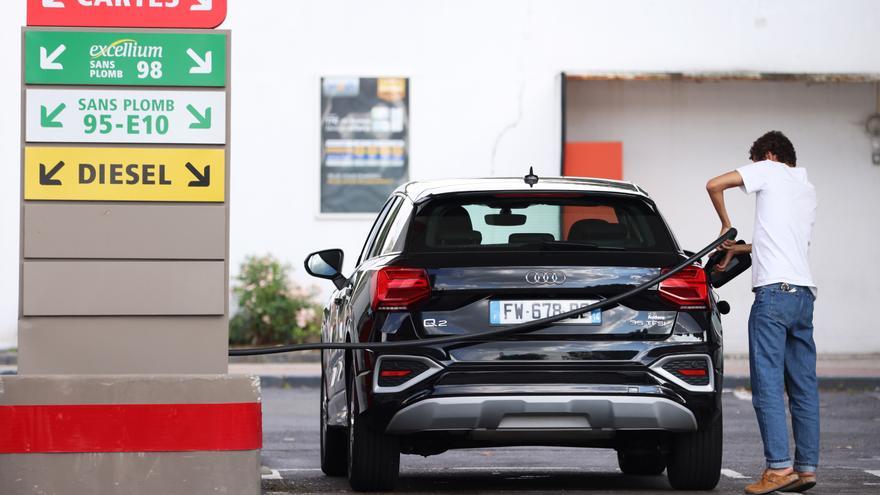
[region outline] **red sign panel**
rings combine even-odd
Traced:
[[[227,0],[28,0],[27,22],[28,26],[110,27],[179,28],[215,28],[224,21],[227,13]]]

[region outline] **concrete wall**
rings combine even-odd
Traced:
[[[560,119],[558,74],[562,71],[660,71],[743,70],[805,72],[880,72],[874,41],[880,29],[880,6],[874,0],[684,1],[562,1],[516,0],[423,2],[342,0],[336,1],[230,0],[229,18],[223,27],[233,29],[233,120],[231,261],[234,267],[246,254],[272,252],[295,264],[299,280],[307,281],[299,267],[305,254],[322,247],[344,247],[350,261],[355,259],[371,221],[363,218],[331,219],[318,217],[319,139],[319,80],[322,75],[399,75],[411,77],[411,176],[416,179],[497,174],[522,175],[530,164],[540,174],[558,174]],[[17,306],[18,140],[18,117],[0,120],[0,150],[9,162],[0,172],[0,342],[14,344]],[[24,2],[10,2],[0,23],[3,60],[10,74],[0,82],[0,103],[9,115],[18,115],[19,26],[24,22]],[[714,223],[682,234],[691,246],[716,234]],[[830,203],[852,199],[843,188],[827,188],[821,200]],[[863,340],[844,343],[839,351],[879,351],[876,339],[870,347]],[[698,208],[707,208],[701,183],[695,180],[691,193]]]
[[[822,352],[854,352],[880,349],[880,334],[873,331],[865,313],[851,308],[868,308],[880,297],[880,286],[863,277],[880,276],[880,272],[870,261],[877,249],[873,244],[876,234],[863,227],[876,224],[876,213],[880,208],[880,167],[872,165],[870,141],[861,125],[877,103],[874,84],[808,84],[785,82],[734,82],[716,83],[579,81],[570,83],[568,94],[568,139],[574,141],[623,141],[625,179],[636,181],[650,192],[685,249],[698,250],[718,231],[720,224],[703,188],[708,178],[749,163],[748,150],[755,138],[768,129],[783,129],[795,144],[799,166],[805,168],[817,189],[819,205],[811,252],[814,277],[820,290],[815,315],[817,345]],[[752,298],[749,272],[718,292],[731,303],[732,313],[724,320],[726,349],[739,352],[747,350],[747,320]],[[726,194],[731,219],[747,241],[752,239],[755,199],[735,189]]]

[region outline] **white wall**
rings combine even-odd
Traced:
[[[719,233],[720,224],[704,189],[707,179],[750,162],[747,153],[754,139],[767,130],[782,129],[795,144],[799,167],[804,167],[817,189],[819,205],[812,246],[812,268],[820,294],[815,312],[816,340],[820,352],[880,351],[880,336],[864,313],[851,308],[870,308],[880,297],[880,285],[869,280],[880,276],[880,268],[869,260],[875,256],[877,233],[865,227],[877,224],[875,212],[880,211],[880,167],[872,164],[870,140],[863,129],[863,121],[877,106],[874,84],[811,84],[787,82],[576,82],[570,83],[568,94],[568,136],[571,141],[622,141],[624,145],[624,178],[636,181],[651,193],[684,248],[698,250]],[[747,351],[747,320],[752,298],[749,272],[718,292],[732,307],[732,313],[724,319],[726,351]],[[730,214],[743,239],[752,240],[754,199],[737,190],[726,193]]]
[[[0,45],[7,48],[0,53],[0,62],[5,69],[5,77],[0,78],[0,107],[3,111],[3,116],[0,120],[0,154],[4,159],[0,167],[0,349],[14,345],[17,339],[19,243],[20,193],[20,99],[20,62],[21,37],[20,28],[25,22],[25,2],[8,2],[0,19]]]
[[[566,70],[616,71],[749,70],[809,72],[880,72],[880,57],[876,57],[876,33],[880,31],[879,5],[873,0],[685,1],[513,0],[428,2],[349,0],[230,0],[230,17],[224,26],[233,29],[232,254],[234,264],[248,253],[273,252],[299,266],[304,255],[317,248],[339,246],[354,259],[370,221],[316,219],[318,206],[319,120],[319,80],[322,75],[401,75],[411,77],[412,177],[416,179],[497,174],[522,175],[530,164],[541,174],[559,173],[559,72]],[[0,27],[7,78],[0,79],[0,105],[8,111],[0,126],[0,150],[8,161],[0,171],[0,342],[15,342],[19,199],[18,157],[19,57],[19,27],[24,21],[24,2],[8,2]],[[858,342],[848,350],[863,350]],[[693,194],[702,199],[700,187]]]

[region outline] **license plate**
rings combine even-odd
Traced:
[[[489,319],[490,325],[509,325],[529,322],[557,315],[587,306],[599,301],[591,300],[491,300],[489,306],[490,311]],[[557,322],[561,324],[601,325],[601,309],[597,309],[577,317]]]

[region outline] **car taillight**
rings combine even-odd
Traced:
[[[681,309],[706,309],[710,305],[707,278],[704,270],[698,266],[691,266],[685,268],[659,285],[659,295],[666,300],[675,304]]]
[[[406,370],[380,370],[380,378],[390,378],[388,379],[397,378],[405,378],[413,373],[413,371],[408,369]]]
[[[375,272],[373,282],[372,306],[373,310],[407,310],[417,303],[427,299],[431,293],[430,284],[427,273],[424,269],[417,268],[385,267]]]

